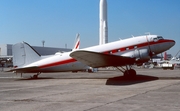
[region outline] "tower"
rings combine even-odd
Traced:
[[[107,15],[107,1],[105,0],[100,0],[100,4],[99,9],[100,7],[99,12],[99,17],[100,23],[99,28],[100,26],[99,31],[99,45],[100,45],[104,44],[108,42],[108,30]]]

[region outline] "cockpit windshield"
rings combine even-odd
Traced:
[[[155,38],[153,38],[153,41],[156,42],[159,40],[163,40],[164,38],[162,36],[158,36]]]
[[[158,40],[160,40],[165,39],[161,36],[157,36]]]

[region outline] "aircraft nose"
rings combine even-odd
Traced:
[[[169,43],[171,47],[174,46],[176,42],[173,40],[172,39],[170,43]]]
[[[169,40],[167,43],[167,45],[168,49],[169,49],[174,46],[176,42],[173,40]]]

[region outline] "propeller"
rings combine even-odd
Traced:
[[[154,54],[154,52],[152,52],[150,45],[150,43],[147,36],[146,37],[148,44],[149,51],[148,49],[150,58],[151,64],[155,65],[154,64],[152,60],[152,58]]]
[[[150,58],[152,58],[153,54],[154,56],[154,52],[152,52],[150,45],[150,43],[147,36],[146,37],[148,44],[149,51],[148,49]]]

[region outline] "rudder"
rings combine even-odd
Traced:
[[[18,44],[13,45],[12,49],[13,53],[13,66],[16,67],[21,67],[25,65],[27,65],[36,61],[40,60],[41,55],[31,47],[28,43],[24,42],[20,43],[16,43]]]

